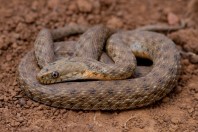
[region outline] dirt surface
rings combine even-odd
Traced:
[[[190,1],[178,0],[128,0],[102,0],[98,1],[94,0],[36,0],[0,0],[0,60],[0,132],[15,131],[33,131],[37,132],[42,131],[52,132],[50,131],[85,132],[89,131],[98,132],[104,131],[111,132],[126,132],[130,131],[143,132],[164,132],[168,131],[189,132],[198,132],[198,54],[198,32],[196,23],[198,22],[197,0]],[[187,20],[188,24],[187,28],[167,34],[178,46],[182,51],[182,74],[179,80],[178,86],[168,95],[163,99],[148,107],[134,110],[109,112],[99,111],[74,111],[54,108],[37,103],[26,97],[19,87],[17,80],[17,67],[22,57],[33,48],[33,44],[36,36],[40,29],[44,27],[53,28],[64,26],[65,24],[74,23],[92,25],[102,23],[110,27],[116,28],[131,29],[149,24],[160,23],[167,23],[172,25],[176,24],[181,20]]]

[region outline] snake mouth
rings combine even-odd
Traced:
[[[38,83],[45,84],[51,84],[51,83],[55,82],[55,81],[47,79],[45,77],[38,74],[37,73],[36,79],[40,82]]]
[[[56,83],[56,81],[54,80],[38,80],[41,84],[45,84],[46,85]]]
[[[36,77],[36,78],[39,82],[39,83],[47,85],[49,84],[58,83],[62,81],[62,79],[61,78],[55,79],[53,79],[47,78],[43,76],[40,76],[39,73]]]

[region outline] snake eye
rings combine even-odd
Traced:
[[[59,75],[60,74],[56,71],[55,71],[51,73],[52,78],[57,78]]]

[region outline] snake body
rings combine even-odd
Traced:
[[[53,40],[65,35],[67,29],[63,30],[57,30],[47,31],[46,28],[44,35],[42,32],[37,38],[35,50],[30,52],[22,59],[19,65],[19,79],[21,87],[29,97],[36,101],[52,106],[61,108],[91,110],[119,110],[136,108],[148,105],[162,98],[173,89],[173,87],[177,84],[178,76],[180,72],[180,55],[173,41],[161,34],[149,31],[142,31],[138,30],[130,31],[122,31],[109,35],[109,30],[97,30],[98,28],[93,28],[93,30],[87,31],[78,42],[80,43],[74,56],[78,58],[73,60],[69,58],[56,60],[56,54],[61,54],[55,51],[52,51],[55,47],[51,44],[46,48],[51,49],[46,51],[46,49],[41,47],[47,42],[45,41],[53,44]],[[91,63],[88,61],[84,61],[83,58],[79,59],[80,56],[84,56],[90,60],[97,58],[101,53],[102,46],[98,49],[99,43],[103,43],[107,38],[106,36],[110,36],[108,39],[106,45],[107,53],[114,57],[114,62],[119,66],[127,66],[125,69],[133,72],[133,68],[128,68],[128,66],[134,67],[135,65],[127,62],[134,62],[134,57],[128,54],[132,53],[137,57],[147,58],[153,60],[153,68],[147,75],[137,78],[128,78],[132,74],[127,75],[125,80],[119,80],[101,81],[97,80],[93,81],[81,81],[58,83],[47,85],[42,84],[37,80],[38,76],[37,73],[40,72],[40,67],[45,70],[40,73],[49,72],[54,69],[59,70],[66,61],[67,60],[72,61],[81,61],[86,63],[89,68],[94,68],[102,71],[106,70],[107,71],[111,69],[106,69],[106,64],[98,63],[98,61],[94,61]],[[113,47],[116,43],[121,50],[124,45],[129,51],[123,51]],[[85,31],[86,29],[76,30],[80,33]],[[116,74],[116,71],[110,71],[109,74]],[[80,69],[81,63],[77,66],[73,66]],[[42,83],[53,83],[56,81],[52,81]],[[125,61],[118,61],[121,57]],[[96,29],[98,34],[93,35]],[[48,75],[45,79],[51,79]],[[41,57],[46,55],[49,57]],[[45,65],[48,65],[46,70]],[[34,51],[36,56],[34,58]],[[88,40],[87,44],[85,40]],[[100,68],[99,65],[103,65]],[[107,77],[107,75],[102,77]]]

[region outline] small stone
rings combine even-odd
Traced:
[[[34,107],[39,107],[40,105],[40,104],[35,102],[34,105]]]
[[[169,102],[170,98],[168,97],[166,97],[162,99],[162,102],[166,103]]]
[[[12,86],[16,86],[17,85],[17,81],[15,80],[14,79]]]
[[[194,108],[189,108],[188,111],[190,113],[194,112]]]
[[[113,17],[107,21],[107,23],[108,27],[113,28],[121,28],[123,25],[123,23],[121,19],[117,17]]]
[[[3,106],[3,102],[0,102],[0,108],[4,107]],[[0,120],[1,122],[1,118]]]
[[[77,19],[77,23],[78,23],[82,25],[88,25],[88,23],[84,17],[83,16],[79,16],[78,21]]]
[[[4,100],[3,96],[0,96],[0,101],[3,101]]]
[[[198,64],[198,55],[194,54],[193,54],[189,56],[190,62],[194,64]]]
[[[173,117],[171,120],[172,123],[177,124],[179,123],[179,119],[177,117]]]
[[[169,14],[168,12],[167,19],[169,24],[171,25],[175,25],[179,23],[179,19],[178,16],[171,12]]]
[[[20,124],[20,122],[16,121],[15,122],[15,126],[19,126]]]
[[[198,90],[196,90],[198,85],[198,83],[196,82],[190,82],[192,83],[188,84],[189,89],[192,90],[193,90],[198,91]]]
[[[180,93],[182,91],[182,87],[181,86],[177,86],[175,89],[176,94],[177,93]]]
[[[27,101],[26,102],[27,105],[25,105],[27,108],[32,106],[32,101],[29,100]]]
[[[3,97],[5,102],[8,102],[9,100],[9,98],[5,96]]]
[[[20,24],[19,22],[16,28],[16,32],[24,31],[25,28],[26,30],[27,26],[27,25],[23,23],[20,22]]]
[[[163,119],[164,122],[168,122],[170,118],[167,116],[166,115]]]
[[[20,125],[20,122],[19,122],[12,120],[10,123],[10,125],[14,127]]]
[[[14,33],[13,36],[16,40],[20,38],[20,34],[16,33]]]
[[[33,13],[29,13],[29,15],[26,15],[25,19],[26,23],[31,23],[35,22],[37,15],[38,14]]]
[[[188,59],[185,59],[181,61],[183,65],[187,65],[186,66],[190,64],[188,63],[190,63]]]
[[[52,114],[55,116],[57,116],[59,113],[59,111],[57,110]]]
[[[24,98],[20,98],[19,101],[20,106],[22,106],[26,105],[26,100]]]
[[[17,43],[13,43],[12,46],[14,49],[17,49],[18,47]]]
[[[15,121],[13,119],[10,123],[11,126],[15,126]]]
[[[48,0],[47,6],[52,9],[56,8],[58,5],[60,1],[61,0]]]
[[[38,1],[34,1],[33,3],[32,1],[31,9],[35,11],[38,9],[38,5],[39,5]]]
[[[198,99],[198,94],[197,92],[194,96],[197,101]]]
[[[19,121],[20,123],[24,121],[23,117],[18,117],[17,119],[18,123]]]
[[[117,14],[117,16],[122,17],[123,17],[125,13],[122,11],[118,11]]]
[[[169,128],[169,131],[171,132],[175,132],[178,128],[178,126],[176,125],[171,124]]]
[[[10,10],[1,10],[4,12],[1,12],[4,16],[8,18],[12,16],[13,14],[14,13]]]
[[[95,1],[91,1],[93,5],[94,11],[93,9],[94,14],[99,14],[100,13],[101,5],[100,1],[94,0]]]
[[[90,1],[86,0],[77,0],[77,4],[79,11],[89,13],[87,12],[91,12],[93,8],[93,6]]]
[[[79,9],[78,8],[76,4],[70,4],[68,7],[68,11],[69,9],[70,13],[75,12]]]

